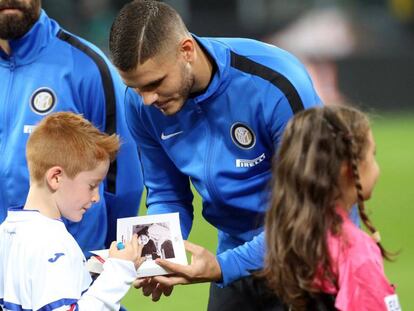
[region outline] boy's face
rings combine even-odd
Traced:
[[[94,203],[98,202],[100,198],[99,193],[99,185],[105,177],[108,171],[109,165],[109,160],[104,160],[106,161],[99,162],[98,166],[94,170],[80,172],[72,179],[65,174],[61,178],[59,187],[56,193],[56,203],[60,213],[64,217],[72,221],[77,222],[81,221],[83,215],[92,205]]]

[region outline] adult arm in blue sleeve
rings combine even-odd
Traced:
[[[221,268],[222,274],[222,281],[217,283],[220,286],[225,286],[236,280],[249,275],[252,271],[261,269],[263,267],[265,252],[265,238],[263,232],[255,236],[251,240],[235,248],[226,251],[218,255],[217,259]],[[268,104],[264,108],[264,118],[268,126],[274,147],[274,152],[276,152],[284,130],[288,122],[295,112],[291,108],[289,100],[291,94],[286,94],[277,100],[273,88],[269,88],[268,92],[263,92],[265,97],[262,101]],[[303,109],[321,105],[321,101],[313,88],[312,82],[306,71],[302,70],[298,72],[302,75],[295,77],[295,90],[302,101]]]
[[[265,244],[264,231],[251,240],[236,248],[225,251],[217,256],[218,261],[222,272],[222,281],[217,283],[220,286],[225,286],[236,280],[249,275],[253,271],[261,269],[263,266],[265,250]]]
[[[140,96],[131,89],[127,91],[126,114],[127,123],[137,144],[142,168],[144,183],[147,190],[146,204],[148,209],[148,214],[154,214],[178,212],[180,216],[180,221],[183,238],[187,238],[191,229],[193,220],[193,204],[192,206],[193,195],[191,190],[189,177],[181,173],[167,155],[158,141],[158,138],[153,135],[148,129],[151,125],[151,121],[147,118],[143,109],[143,104]]]

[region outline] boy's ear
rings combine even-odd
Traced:
[[[59,187],[62,180],[63,174],[63,170],[62,168],[58,166],[54,166],[47,170],[46,175],[46,180],[49,187],[54,191],[56,191]]]

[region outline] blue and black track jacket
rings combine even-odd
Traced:
[[[150,214],[173,212],[179,212],[183,234],[186,239],[191,229],[193,217],[192,193],[190,187],[190,181],[204,200],[202,213],[206,220],[218,229],[219,234],[218,259],[222,269],[224,285],[247,275],[252,271],[262,267],[264,250],[263,221],[268,202],[271,173],[271,160],[277,148],[287,121],[297,112],[312,106],[322,104],[314,89],[310,78],[301,63],[289,53],[273,46],[249,39],[195,38],[214,61],[217,69],[207,89],[201,94],[187,100],[182,110],[173,116],[164,116],[156,107],[143,105],[139,97],[131,89],[127,109],[127,121],[138,146],[143,167],[144,182],[148,191],[147,203]]]
[[[8,55],[0,49],[0,193],[0,223],[5,219],[8,208],[24,206],[29,186],[29,180],[25,157],[25,146],[29,135],[35,125],[44,117],[50,113],[58,111],[70,111],[81,114],[100,129],[110,133],[117,133],[121,136],[122,146],[116,161],[111,166],[104,188],[104,198],[85,214],[81,223],[68,223],[68,229],[74,236],[86,254],[87,250],[103,248],[106,240],[115,240],[116,218],[136,215],[142,190],[142,178],[136,146],[126,126],[124,105],[125,87],[116,72],[102,52],[90,43],[65,31],[42,10],[40,18],[28,33],[19,39],[10,41],[12,53]]]

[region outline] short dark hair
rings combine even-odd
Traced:
[[[146,0],[136,0],[125,5],[121,10],[113,22],[110,33],[109,47],[113,63],[116,67],[122,71],[129,71],[135,68],[139,64],[143,63],[150,58],[169,47],[168,45],[181,34],[187,34],[188,31],[179,14],[170,6],[162,2]]]

